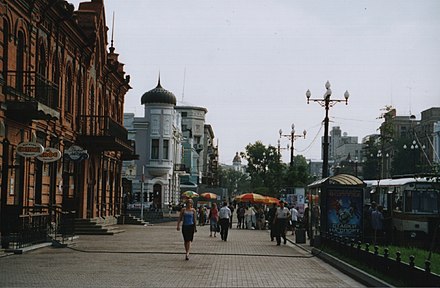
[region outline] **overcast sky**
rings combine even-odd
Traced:
[[[330,109],[330,126],[340,126],[342,131],[360,138],[376,132],[381,122],[378,118],[387,104],[397,108],[398,115],[415,115],[419,119],[421,111],[440,105],[440,0],[414,0],[378,1],[346,0],[277,0],[184,0],[104,0],[110,42],[113,11],[115,15],[114,45],[127,74],[131,75],[131,89],[126,96],[125,111],[143,117],[144,110],[140,103],[141,94],[156,87],[159,70],[162,86],[176,95],[179,104],[207,107],[207,123],[211,124],[219,144],[220,162],[230,164],[236,152],[244,151],[246,145],[258,141],[276,146],[280,128],[288,135],[294,122],[298,134],[307,129],[307,138],[295,141],[295,153],[313,159],[320,159],[322,127],[325,111],[317,102],[307,105],[305,93],[309,88],[313,98],[323,98],[327,79],[332,85],[332,99],[342,99],[346,89],[350,94],[349,105],[339,103]],[[283,151],[283,160],[289,163],[289,151]],[[284,148],[289,141],[284,137],[281,143]],[[79,0],[71,1],[78,8]]]

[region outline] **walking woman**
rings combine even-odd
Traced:
[[[218,220],[218,212],[217,205],[216,203],[212,203],[209,215],[210,227],[210,237],[212,237],[212,232],[214,232],[214,237],[216,237],[216,234],[218,230],[219,225]]]
[[[193,207],[193,200],[188,198],[185,208],[181,208],[180,215],[177,225],[177,231],[181,230],[180,229],[180,224],[182,221],[182,232],[184,240],[184,243],[186,254],[185,260],[189,260],[189,255],[191,244],[193,240],[194,232],[196,232],[196,211]]]

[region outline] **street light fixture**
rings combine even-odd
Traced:
[[[281,155],[281,150],[289,150],[290,148],[289,144],[287,144],[285,148],[280,146],[282,145],[281,144],[279,138],[277,142],[278,144],[278,148],[277,146],[278,150],[278,155]]]
[[[290,166],[293,166],[294,150],[294,143],[295,139],[299,138],[303,138],[305,139],[307,133],[305,129],[303,132],[303,134],[295,134],[295,126],[293,123],[291,126],[292,129],[290,134],[285,134],[283,135],[282,129],[279,130],[280,138],[283,137],[285,137],[291,140],[290,152]]]
[[[346,105],[348,105],[348,99],[350,95],[347,90],[344,94],[345,99],[341,100],[337,99],[330,99],[332,92],[330,88],[331,86],[328,80],[325,85],[326,91],[322,99],[315,99],[311,98],[311,94],[310,90],[307,90],[306,95],[308,105],[310,101],[319,103],[323,107],[325,108],[324,131],[323,155],[323,157],[322,179],[328,177],[328,150],[329,142],[328,138],[329,122],[328,112],[330,107],[333,107],[336,103],[341,102],[345,102]]]
[[[425,145],[419,146],[416,141],[417,140],[413,140],[410,147],[409,147],[405,144],[403,145],[403,149],[407,150],[407,149],[412,151],[413,161],[413,172],[415,175],[416,171],[416,152],[419,148],[423,150],[427,147]]]

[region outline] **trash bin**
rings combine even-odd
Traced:
[[[295,231],[295,242],[299,244],[302,244],[306,243],[305,233],[305,229],[303,228],[297,228]]]

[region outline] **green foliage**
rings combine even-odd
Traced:
[[[219,170],[219,176],[220,186],[226,188],[232,193],[236,191],[239,193],[244,193],[251,192],[250,185],[250,179],[247,174],[231,169],[225,169],[220,167]]]
[[[250,175],[251,189],[256,193],[260,193],[256,191],[262,191],[260,194],[268,195],[278,197],[281,189],[288,187],[303,187],[311,182],[307,160],[301,155],[295,156],[294,161],[292,166],[286,164],[281,162],[280,156],[276,147],[270,146],[266,147],[262,142],[258,141],[255,143],[246,145],[246,151],[241,153],[241,157],[247,160],[247,171]]]

